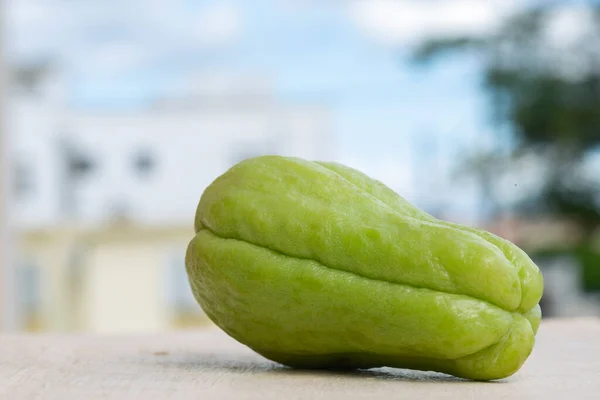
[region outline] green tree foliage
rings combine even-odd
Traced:
[[[511,160],[533,154],[537,155],[544,167],[545,173],[539,184],[518,207],[522,212],[553,215],[576,221],[583,231],[583,241],[569,253],[579,259],[584,269],[584,287],[589,290],[600,290],[600,256],[589,244],[589,238],[600,225],[599,183],[600,173],[590,174],[586,169],[586,160],[600,149],[600,4],[590,3],[585,12],[581,12],[581,33],[567,44],[560,43],[560,35],[552,37],[552,23],[558,14],[565,11],[564,5],[543,6],[528,10],[507,20],[496,33],[483,37],[461,37],[430,40],[416,49],[413,60],[422,65],[430,63],[444,53],[464,52],[476,55],[483,62],[482,85],[489,101],[491,122],[512,132],[516,145]],[[476,165],[471,165],[472,171],[477,169]],[[479,166],[483,162],[479,156]]]

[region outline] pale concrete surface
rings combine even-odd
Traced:
[[[530,359],[516,375],[503,381],[489,383],[469,382],[440,374],[388,369],[343,373],[295,371],[267,361],[212,327],[205,330],[146,335],[74,336],[56,335],[29,336],[15,335],[0,336],[0,399],[167,399],[361,399],[365,398],[400,399],[568,399],[600,399],[600,319],[546,320],[540,330],[536,347]]]

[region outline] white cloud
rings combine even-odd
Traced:
[[[9,56],[16,57],[44,56],[47,52],[56,51],[64,40],[65,27],[69,25],[70,21],[59,1],[41,0],[24,1],[20,0],[8,0],[5,4],[5,12],[6,30],[8,38]]]
[[[552,11],[546,26],[546,35],[551,44],[556,47],[565,48],[575,45],[588,33],[593,29],[594,23],[593,17],[588,6],[581,4],[574,5],[564,5]]]
[[[226,4],[215,4],[198,16],[196,20],[192,22],[194,38],[201,41],[219,44],[230,42],[234,40],[239,35],[241,26],[241,20],[239,11],[236,7]]]
[[[10,36],[11,56],[16,59],[44,56],[56,57],[73,69],[93,74],[98,72],[104,75],[143,66],[154,61],[171,59],[179,56],[184,57],[210,49],[226,46],[236,41],[241,33],[242,19],[241,10],[229,2],[221,2],[190,8],[182,1],[162,0],[138,0],[118,1],[114,0],[71,2],[52,0],[7,0],[8,32]]]
[[[147,48],[138,46],[135,42],[125,40],[123,41],[111,42],[90,48],[81,46],[71,52],[73,56],[68,58],[69,62],[64,63],[72,71],[80,71],[86,73],[92,72],[97,75],[110,77],[121,73],[133,71],[137,68],[141,67],[146,63],[152,61],[154,53]]]
[[[503,18],[515,10],[519,2],[515,0],[446,0],[426,1],[404,0],[370,0],[352,2],[349,9],[352,20],[370,36],[386,44],[395,45],[411,45],[432,36],[443,36],[468,34],[473,35],[486,34],[496,28]]]
[[[351,19],[369,36],[386,45],[397,46],[412,46],[430,38],[466,35],[484,36],[495,32],[507,18],[531,5],[544,3],[540,1],[494,0],[431,0],[427,1],[409,0],[355,0],[350,3],[349,10]],[[587,73],[591,64],[585,59],[581,59],[582,47],[591,50],[600,36],[590,5],[575,2],[555,3],[547,17],[544,33],[544,44],[535,50],[548,67],[560,71],[564,76],[576,79]],[[595,52],[600,58],[600,46],[596,46]]]
[[[582,58],[582,49],[586,49],[587,55],[595,54],[596,58],[600,57],[600,47],[598,43],[600,32],[595,22],[591,9],[586,4],[565,4],[554,9],[550,15],[545,27],[545,37],[547,44],[541,51],[549,60],[548,64],[556,68],[566,77],[576,79],[590,72],[590,68],[594,68],[586,57]]]
[[[224,46],[236,41],[242,32],[243,19],[240,8],[231,2],[223,1],[201,6],[189,8],[182,4],[171,0],[154,0],[150,1],[138,0],[131,0],[126,12],[122,12],[122,18],[127,19],[133,30],[137,31],[139,36],[144,36],[153,41],[158,40],[159,42],[168,41],[179,48],[185,46],[199,49],[209,46]]]

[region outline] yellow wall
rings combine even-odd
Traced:
[[[77,227],[58,227],[42,230],[21,232],[20,251],[23,266],[27,260],[40,269],[40,309],[22,313],[21,324],[25,330],[59,331],[83,331],[108,333],[125,332],[157,331],[185,326],[206,324],[206,319],[198,306],[191,311],[174,309],[168,302],[165,288],[169,266],[175,254],[183,255],[187,244],[193,235],[193,229],[187,226],[176,226],[162,227],[125,224],[92,229]]]
[[[115,243],[106,243],[95,248],[89,253],[81,289],[80,325],[93,331],[106,333],[113,332],[161,330],[168,319],[165,295],[162,286],[165,280],[164,268],[167,262],[163,249],[140,242],[123,244]]]

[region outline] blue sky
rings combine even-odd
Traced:
[[[69,84],[70,103],[73,107],[124,109],[140,107],[182,85],[189,76],[200,71],[224,71],[233,75],[256,74],[271,77],[276,97],[287,102],[318,102],[332,111],[336,143],[336,159],[354,164],[379,177],[385,176],[411,196],[416,186],[452,195],[445,178],[454,163],[460,160],[465,147],[490,141],[491,130],[486,123],[485,101],[478,87],[478,62],[464,57],[448,58],[426,69],[411,67],[403,57],[410,45],[430,35],[443,34],[484,33],[500,20],[499,16],[516,8],[517,0],[461,0],[426,2],[404,0],[336,1],[297,0],[115,0],[68,2],[57,0],[8,0],[12,59],[28,59],[50,56],[60,60]],[[418,170],[427,170],[430,186],[414,183],[426,174]],[[471,207],[469,199],[462,206]],[[435,145],[423,145],[427,140]]]
[[[404,144],[407,136],[413,135],[416,126],[432,134],[451,135],[456,144],[479,129],[481,109],[476,80],[476,66],[463,60],[446,61],[443,66],[422,71],[409,67],[402,58],[402,48],[395,49],[382,45],[361,31],[336,2],[300,7],[277,6],[275,1],[261,0],[250,2],[241,1],[227,2],[239,15],[240,32],[234,41],[220,48],[196,49],[183,43],[173,47],[163,44],[166,50],[149,62],[140,61],[115,73],[111,70],[107,73],[91,68],[72,66],[73,104],[82,107],[129,107],[144,103],[163,93],[197,68],[208,70],[223,69],[233,74],[258,73],[273,77],[276,94],[279,98],[292,102],[317,101],[333,109],[340,152],[375,154],[385,151],[393,153],[396,147]],[[107,40],[136,42],[142,48],[147,45],[143,29],[122,30],[119,38],[119,23],[97,24],[109,31],[104,33],[98,28],[86,28],[94,33],[89,40],[97,46],[105,46]],[[200,13],[223,2],[189,1],[171,3],[173,7],[180,7],[183,13]]]

